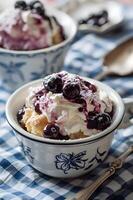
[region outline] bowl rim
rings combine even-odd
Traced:
[[[66,18],[70,21],[72,26],[73,26],[73,30],[71,34],[71,30],[69,33],[70,33],[68,37],[64,38],[66,39],[61,42],[61,43],[53,45],[49,47],[35,50],[25,50],[27,51],[21,50],[23,51],[19,50],[13,50],[7,49],[0,47],[0,53],[15,54],[22,55],[20,54],[25,55],[43,53],[47,53],[52,51],[56,51],[55,50],[64,46],[70,42],[72,41],[72,40],[75,36],[77,32],[77,25],[75,21],[71,16],[64,12],[56,9],[54,8],[49,8],[48,6],[48,10],[50,10],[52,14],[56,17],[57,16],[61,16]],[[66,26],[63,26],[63,30],[64,28]]]
[[[43,80],[44,79],[39,79],[34,81],[28,82],[30,83],[25,84],[19,88],[14,92],[11,95],[8,99],[6,105],[5,111],[6,115],[6,118],[9,124],[16,132],[22,136],[34,141],[42,143],[57,145],[70,145],[94,142],[101,139],[102,138],[111,133],[118,127],[122,120],[124,115],[125,109],[123,101],[119,94],[113,89],[109,86],[96,80],[90,78],[82,77],[83,78],[93,83],[100,84],[100,87],[103,87],[107,89],[113,93],[117,99],[119,103],[119,110],[116,114],[115,120],[113,122],[108,128],[94,135],[87,137],[78,139],[68,140],[57,140],[45,138],[32,134],[31,134],[23,129],[15,120],[11,120],[13,119],[13,115],[10,111],[11,105],[12,100],[23,90],[26,90],[34,84],[38,84],[42,82]]]

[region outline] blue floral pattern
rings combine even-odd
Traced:
[[[86,155],[86,151],[84,151],[77,154],[72,153],[74,152],[70,153],[66,154],[67,153],[61,153],[58,155],[56,155],[56,160],[55,162],[56,168],[62,170],[66,175],[70,169],[74,169],[77,170],[81,169],[85,167],[85,164],[88,159],[86,159],[82,158]]]
[[[88,161],[88,164],[85,169],[86,170],[90,169],[93,165],[95,161],[99,164],[102,162],[105,155],[107,151],[100,152],[99,148],[97,148],[97,150],[96,154],[92,159]]]
[[[4,82],[7,83],[9,83],[7,82],[15,84],[19,81],[24,81],[24,76],[22,70],[21,72],[21,68],[24,64],[25,66],[25,62],[16,62],[18,63],[11,62],[7,64],[2,62],[0,62],[0,68],[3,68],[3,70],[6,70],[6,74],[7,74],[5,77]]]
[[[27,146],[23,146],[25,145],[21,142],[20,141],[20,145],[25,155],[33,165],[34,159],[34,158],[31,154],[31,148]]]
[[[60,154],[55,156],[56,159],[55,164],[57,169],[61,170],[66,174],[68,174],[68,171],[71,169],[77,170],[82,169],[87,170],[91,168],[92,166],[93,168],[94,163],[97,162],[98,164],[102,162],[107,152],[108,151],[102,151],[101,153],[98,147],[95,155],[95,156],[91,158],[91,160],[87,159],[89,158],[84,158],[85,155],[86,157],[86,151],[81,152],[77,154],[71,153],[65,154],[67,153],[60,153]]]

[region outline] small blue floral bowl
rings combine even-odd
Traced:
[[[64,58],[71,43],[77,31],[77,27],[74,21],[71,17],[64,13],[63,12],[52,9],[50,9],[50,13],[57,18],[57,19],[62,26],[64,30],[65,36],[66,34],[66,39],[62,42],[61,43],[44,49],[28,51],[20,51],[8,50],[1,48],[0,49],[0,80],[6,88],[12,91],[13,91],[22,85],[32,80],[34,80],[46,76],[44,75],[52,74],[50,73],[61,71],[64,62]]]
[[[55,140],[41,137],[29,133],[22,128],[18,122],[16,116],[19,109],[24,105],[25,99],[31,86],[35,87],[36,86],[42,84],[42,80],[43,79],[31,82],[23,86],[19,89],[14,92],[9,99],[6,106],[6,116],[8,121],[10,125],[13,129],[16,136],[22,148],[23,154],[24,152],[25,157],[30,164],[32,166],[39,171],[43,173],[54,177],[67,178],[77,177],[89,172],[103,162],[103,161],[107,155],[110,148],[114,133],[114,132],[122,121],[124,114],[124,107],[129,111],[129,102],[124,106],[123,100],[121,98],[113,89],[106,85],[95,80],[87,79],[89,81],[93,83],[106,92],[110,97],[114,103],[115,107],[113,120],[111,125],[105,130],[97,134],[85,138],[70,140]],[[127,124],[127,119],[129,118],[125,114],[126,118],[125,124]],[[133,104],[133,98],[131,102],[130,106]]]

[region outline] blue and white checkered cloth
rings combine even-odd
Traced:
[[[133,127],[119,130],[115,136],[108,157],[103,164],[102,164],[90,173],[82,177],[74,179],[68,179],[62,180],[49,177],[36,171],[28,164],[23,155],[16,139],[11,129],[8,125],[5,118],[5,113],[4,113],[6,101],[10,94],[1,84],[0,86],[0,200],[63,200],[68,198],[66,197],[74,197],[76,193],[96,180],[105,169],[113,158],[118,156],[127,149],[129,145],[133,144]],[[104,37],[99,37],[91,34],[84,37],[80,40],[73,44],[67,56],[64,69],[71,72],[85,76],[93,77],[101,71],[101,60],[104,54],[118,44],[123,37],[128,37],[133,35],[133,26],[132,19],[129,19],[129,23],[126,23],[124,30],[113,35],[107,35]],[[133,200],[133,155],[129,156],[124,165],[114,176],[106,181],[94,194],[91,199],[96,200]],[[109,77],[105,79],[105,82],[117,90],[122,97],[133,96],[133,76],[122,77]]]

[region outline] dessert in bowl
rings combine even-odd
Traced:
[[[22,127],[29,132],[36,135],[48,138],[55,139],[76,139],[85,137],[93,135],[107,128],[111,124],[113,113],[113,103],[106,93],[98,89],[95,85],[88,82],[76,75],[73,75],[66,72],[60,72],[45,77],[42,84],[36,87],[30,88],[28,96],[26,98],[24,106],[19,110],[17,115],[18,121]]]
[[[6,112],[7,120],[14,130],[25,154],[26,158],[33,167],[46,174],[57,177],[75,177],[86,173],[96,167],[99,163],[103,161],[107,154],[113,138],[113,131],[119,126],[124,114],[124,105],[120,96],[112,89],[108,86],[95,80],[85,78],[65,72],[60,72],[48,76],[43,79],[28,83],[12,94],[7,103]]]
[[[1,61],[0,66],[0,78],[3,80],[4,84],[9,86],[12,90],[27,82],[41,77],[51,73],[60,71],[63,64],[64,58],[69,47],[71,42],[75,35],[77,30],[75,22],[66,14],[60,11],[55,10],[51,8],[44,8],[44,5],[39,1],[32,1],[28,3],[24,1],[17,1],[12,8],[8,9],[4,11],[0,14],[0,57]]]

